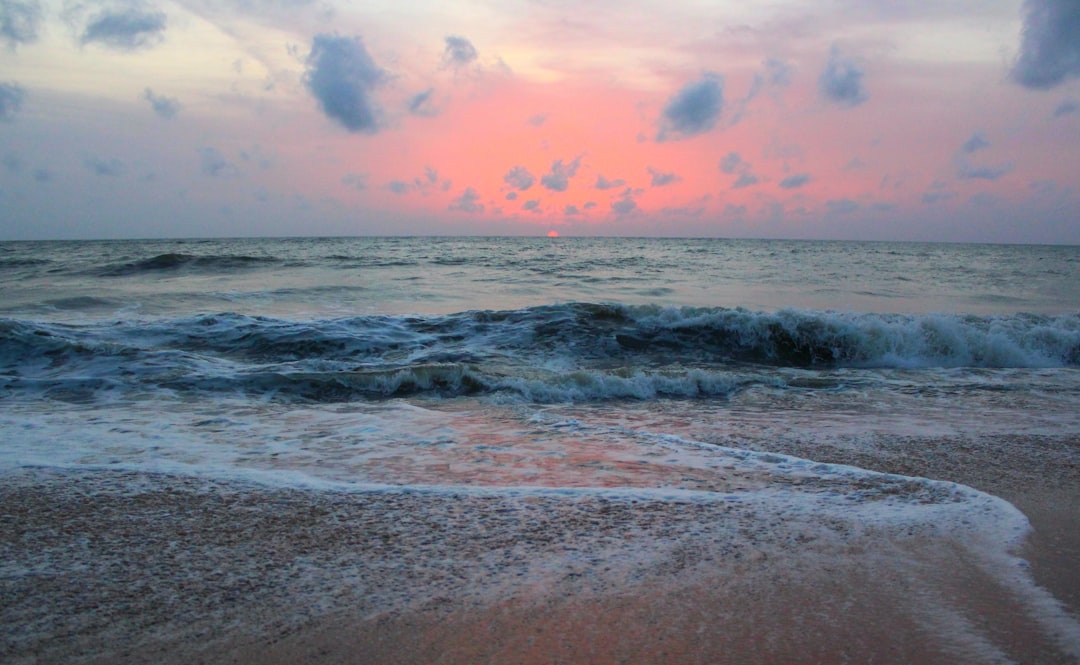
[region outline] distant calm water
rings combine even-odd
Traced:
[[[970,489],[918,478],[898,485],[895,477],[813,461],[821,449],[881,450],[914,437],[937,437],[975,446],[1001,436],[1073,437],[1080,433],[1080,247],[1059,247],[724,240],[452,238],[317,239],[4,243],[0,252],[0,470],[36,465],[83,469],[133,469],[279,485],[369,491],[393,487],[422,491],[593,496],[614,491],[661,500],[723,501],[761,511],[857,521],[976,531],[1000,544],[1023,529],[1023,518],[1003,502]],[[755,482],[735,483],[722,495],[696,485],[693,469],[728,469]],[[784,529],[783,521],[767,520],[755,528]]]

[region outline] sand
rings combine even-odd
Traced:
[[[566,497],[447,496],[408,492],[346,493],[267,488],[244,483],[129,472],[23,469],[6,475],[0,489],[0,655],[2,663],[479,663],[998,663],[1075,663],[1080,652],[1077,565],[1080,559],[1080,477],[1077,442],[1017,437],[957,455],[955,444],[911,440],[874,455],[817,449],[818,459],[959,481],[1006,498],[1028,515],[1034,529],[1018,551],[1031,565],[1002,576],[1013,563],[990,556],[959,533],[865,529],[842,520],[827,524],[787,522],[770,531],[761,518],[718,503]]]

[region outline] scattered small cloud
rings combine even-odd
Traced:
[[[342,184],[347,186],[357,191],[363,191],[367,189],[368,185],[368,174],[347,173],[341,180]]]
[[[627,188],[622,192],[621,197],[611,203],[611,210],[618,215],[622,216],[630,213],[638,208],[637,204],[633,197],[634,193],[631,188]]]
[[[452,35],[445,37],[445,46],[443,54],[443,62],[446,67],[457,69],[468,66],[478,58],[478,51],[468,39],[460,36]]]
[[[167,25],[167,18],[164,12],[131,6],[122,8],[105,9],[88,18],[78,40],[82,45],[95,44],[121,51],[133,51],[156,46],[162,42]]]
[[[541,184],[547,189],[560,192],[565,191],[568,187],[569,179],[575,176],[580,164],[582,157],[578,156],[568,164],[564,164],[561,159],[554,162],[549,173],[541,177]]]
[[[577,206],[569,204],[565,206],[565,207],[563,212],[564,216],[573,216],[581,214],[581,212]]]
[[[843,56],[837,46],[833,46],[826,66],[819,78],[819,90],[826,99],[839,105],[851,108],[860,105],[869,99],[863,80],[864,72],[853,59]]]
[[[790,85],[793,73],[793,67],[784,61],[774,58],[770,58],[764,61],[766,73],[765,80],[768,84],[783,87]]]
[[[672,172],[662,172],[649,166],[647,169],[651,176],[651,185],[654,187],[660,187],[675,183],[682,179],[676,174]]]
[[[996,180],[1011,172],[1013,167],[1011,163],[1007,162],[994,165],[976,165],[971,163],[969,156],[975,153],[989,149],[992,145],[982,132],[975,132],[970,138],[961,145],[954,159],[958,178],[965,179],[971,179]]]
[[[924,204],[932,205],[950,200],[956,197],[956,193],[949,191],[928,191],[922,195],[921,199]]]
[[[449,211],[460,211],[471,214],[482,213],[485,208],[483,204],[479,202],[480,197],[474,188],[469,187],[458,197],[454,199],[448,207]]]
[[[826,202],[826,210],[829,215],[847,215],[858,211],[861,207],[859,203],[853,200],[846,198],[841,199],[830,200]]]
[[[409,100],[407,105],[409,113],[419,116],[426,117],[432,117],[438,114],[438,110],[434,105],[432,99],[435,91],[433,87],[412,96]]]
[[[412,187],[410,183],[400,180],[393,180],[385,185],[386,189],[398,195],[404,195],[411,191]]]
[[[1053,115],[1054,118],[1059,118],[1068,115],[1074,114],[1080,111],[1080,102],[1072,98],[1067,98],[1060,103],[1056,108]]]
[[[314,95],[325,115],[338,122],[351,132],[376,133],[381,127],[380,118],[381,110],[374,95],[374,90],[386,80],[387,73],[378,66],[368,52],[359,36],[348,37],[328,34],[319,34],[314,37],[311,51],[306,61],[307,69],[304,78],[304,82],[309,91]]]
[[[106,177],[118,177],[123,175],[127,169],[125,164],[120,160],[116,158],[107,159],[96,157],[89,157],[84,160],[84,166],[96,175]]]
[[[535,176],[526,168],[522,166],[514,166],[503,178],[505,183],[517,190],[524,191],[528,190],[535,183]]]
[[[10,49],[14,49],[20,44],[27,44],[36,41],[39,36],[39,27],[43,16],[40,0],[0,0],[0,41],[6,41]]]
[[[181,107],[178,99],[155,94],[150,88],[146,88],[142,98],[149,102],[154,113],[163,118],[168,119],[172,119],[176,117]]]
[[[595,189],[604,190],[622,187],[626,185],[626,181],[622,179],[609,180],[601,174],[597,178]]]
[[[541,212],[540,207],[540,199],[533,199],[525,202],[522,206],[523,209],[537,213]]]
[[[511,201],[515,200],[518,198],[518,194],[516,191],[512,191],[508,193],[507,193],[505,197],[506,200]]]
[[[10,122],[21,109],[26,96],[25,92],[21,86],[12,82],[7,83],[0,83],[0,121]]]
[[[235,177],[239,175],[239,171],[235,165],[228,161],[217,148],[209,147],[203,147],[200,151],[200,168],[202,173],[207,176],[215,178],[227,179]]]
[[[688,84],[673,97],[664,108],[660,121],[660,128],[657,138],[658,142],[673,139],[686,138],[707,132],[714,128],[723,111],[723,78],[717,74],[705,73],[700,80]]]
[[[1067,79],[1080,76],[1080,4],[1075,0],[1025,0],[1022,39],[1019,53],[1011,72],[1014,81],[1029,89],[1050,89],[1062,83]]]
[[[540,113],[532,116],[527,119],[527,123],[535,127],[539,127],[545,124],[549,117],[548,113]]]
[[[786,189],[793,189],[801,187],[808,183],[811,179],[810,174],[797,174],[795,175],[789,176],[783,179],[779,183],[779,187]]]
[[[971,154],[990,147],[990,143],[981,132],[975,132],[969,139],[962,144],[960,150],[965,154]]]
[[[759,178],[751,172],[752,165],[744,160],[738,152],[731,152],[723,157],[719,165],[722,172],[729,175],[738,174],[738,177],[732,186],[737,189],[747,187],[759,183]]]

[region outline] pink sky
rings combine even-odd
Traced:
[[[1073,2],[943,2],[924,9],[893,2],[778,2],[765,7],[726,2],[458,3],[341,3],[300,0],[249,2],[122,0],[85,6],[34,0],[0,0],[0,238],[438,233],[681,235],[1080,243],[1080,11]]]

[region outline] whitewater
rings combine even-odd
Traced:
[[[873,657],[890,662],[1076,662],[1080,649],[1071,545],[1031,550],[1051,528],[1071,528],[1080,491],[1080,247],[671,239],[497,238],[274,239],[0,243],[0,460],[5,508],[0,570],[4,662],[139,662],[150,651],[210,658],[334,621],[386,630],[405,614],[447,626],[480,612],[489,628],[520,612],[569,636],[586,628],[558,622],[559,611],[589,615],[583,604],[622,608],[616,626],[598,620],[583,641],[613,630],[626,638],[578,660],[550,645],[530,663],[561,652],[568,663],[658,657],[629,598],[652,597],[688,650],[669,662],[702,662],[724,651],[733,663]],[[477,645],[522,649],[515,627],[500,627],[498,639],[461,640],[473,625],[402,638],[454,657],[506,659]],[[706,638],[682,624],[703,609],[726,630]],[[884,640],[859,617],[873,615],[898,627]],[[346,662],[392,662],[372,646]],[[704,591],[709,595],[690,609],[675,601]],[[814,626],[825,638],[802,637],[798,625]]]

